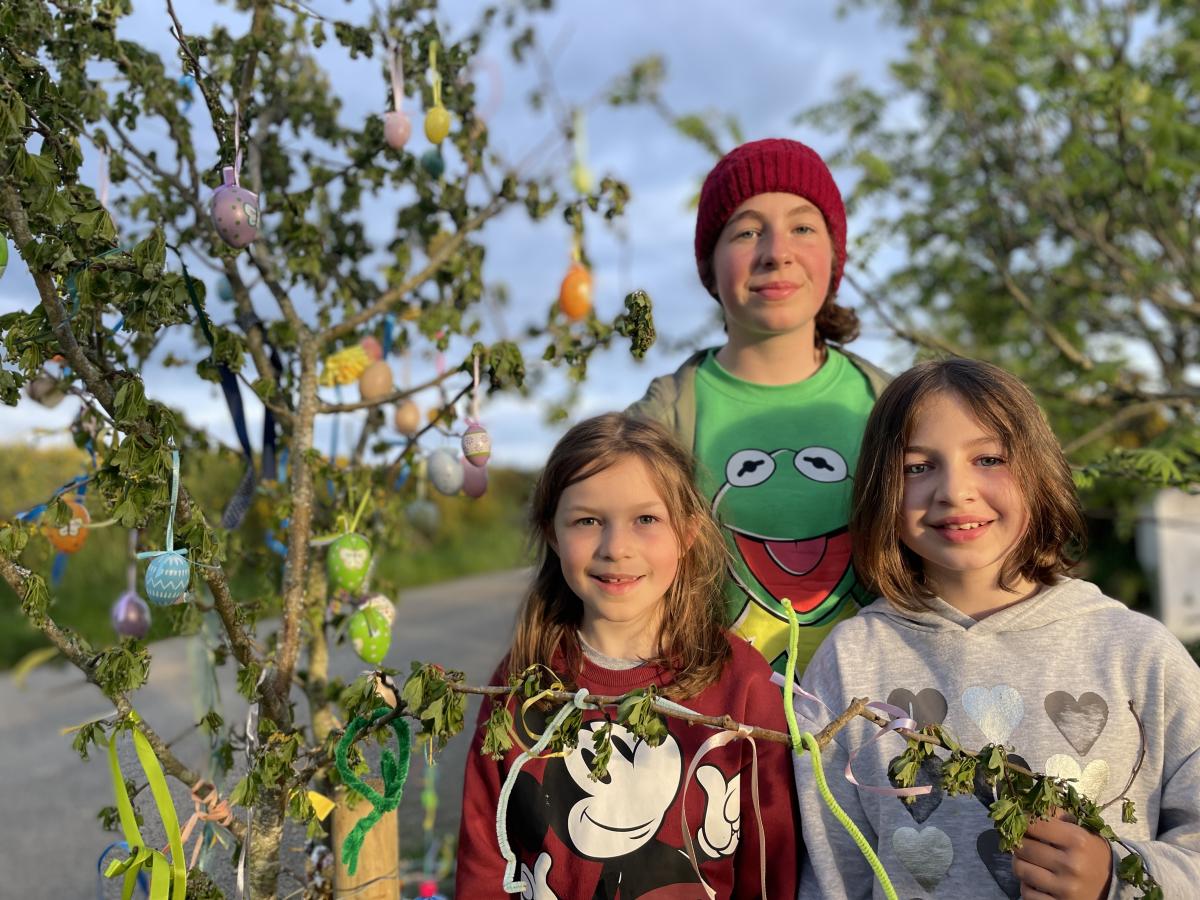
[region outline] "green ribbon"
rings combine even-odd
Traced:
[[[338,771],[344,784],[359,793],[372,804],[374,810],[358,822],[343,842],[342,860],[351,876],[356,872],[358,856],[367,833],[385,814],[394,811],[399,805],[409,770],[411,745],[411,730],[405,718],[394,719],[388,723],[396,734],[398,754],[393,754],[391,750],[384,750],[381,757],[381,771],[385,789],[382,795],[364,782],[351,770],[347,760],[348,752],[358,734],[370,723],[392,711],[389,707],[380,707],[367,716],[355,717],[336,747],[335,758]]]
[[[121,900],[130,900],[137,885],[138,874],[149,866],[151,880],[148,900],[183,900],[186,894],[187,872],[179,823],[161,766],[147,739],[136,726],[140,719],[134,711],[129,717],[134,726],[131,731],[137,756],[144,771],[167,836],[170,860],[162,851],[145,846],[138,827],[137,819],[125,786],[116,747],[118,729],[114,729],[108,745],[108,755],[121,827],[131,855],[123,860],[113,860],[105,872],[106,877],[124,876]]]

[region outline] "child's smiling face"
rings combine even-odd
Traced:
[[[832,242],[823,216],[816,206],[797,194],[773,192],[756,195],[743,202],[731,215],[717,240],[712,259],[715,286],[724,311],[730,342],[751,343],[772,336],[795,333],[811,342],[815,339],[815,317],[823,305],[829,289],[833,262]]]
[[[922,560],[931,588],[941,593],[952,584],[971,584],[985,591],[996,585],[1004,560],[1025,534],[1029,519],[1027,503],[1009,465],[1008,452],[997,436],[985,430],[960,398],[946,391],[928,398],[918,414],[903,457],[904,484],[900,531],[900,540]]]

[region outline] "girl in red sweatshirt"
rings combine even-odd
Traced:
[[[729,740],[733,735],[669,715],[666,736],[656,747],[638,739],[616,721],[616,707],[585,703],[576,744],[563,755],[542,755],[521,761],[554,714],[509,700],[518,743],[498,761],[481,753],[490,708],[485,702],[466,769],[456,885],[458,898],[519,896],[541,900],[795,897],[799,864],[795,793],[788,745],[766,741]],[[759,652],[724,628],[722,581],[725,552],[719,532],[695,486],[694,461],[660,425],[615,412],[573,426],[555,447],[535,489],[530,522],[541,562],[517,618],[513,643],[492,682],[497,684],[537,663],[549,667],[569,690],[610,697],[655,685],[660,695],[704,716],[729,716],[738,723],[786,731],[779,690],[770,684],[771,669]],[[601,779],[589,777],[607,722],[611,755]]]

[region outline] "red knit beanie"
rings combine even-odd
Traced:
[[[711,260],[715,245],[724,226],[735,209],[748,199],[759,194],[777,192],[796,194],[813,203],[822,213],[833,243],[833,258],[831,293],[837,293],[845,263],[846,217],[841,195],[826,164],[816,152],[804,144],[789,139],[765,139],[740,145],[722,158],[707,176],[700,194],[695,233],[695,253],[701,280],[707,288],[712,282]]]

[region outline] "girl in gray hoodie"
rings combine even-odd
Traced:
[[[889,766],[904,745],[861,718],[839,732],[823,756],[833,792],[875,849],[901,897],[1004,898],[1099,898],[1141,895],[1116,875],[1120,859],[1134,849],[1168,898],[1200,897],[1200,670],[1163,625],[1103,595],[1095,585],[1068,576],[1085,531],[1067,462],[1028,389],[1010,374],[988,364],[958,359],[922,364],[898,377],[880,396],[868,420],[855,478],[851,524],[855,567],[883,596],[857,616],[837,625],[804,673],[803,687],[837,712],[862,696],[899,706],[920,725],[940,722],[968,749],[1001,743],[1032,770],[1074,780],[1077,790],[1096,802],[1125,847],[1061,818],[1033,822],[1016,853],[1003,853],[987,809],[995,798],[985,783],[972,794],[948,797],[940,786],[941,758],[926,759],[917,782],[933,788],[910,804],[870,788],[889,786]],[[810,760],[800,758],[796,767],[805,846],[800,897],[883,897],[883,893],[855,845],[825,807],[814,785]],[[799,703],[800,727],[817,731],[829,716],[811,701]],[[1124,822],[1118,797],[1134,801],[1137,821]],[[857,784],[841,777],[849,759]]]

